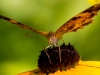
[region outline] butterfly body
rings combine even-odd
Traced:
[[[58,44],[56,43],[60,40],[56,37],[55,32],[50,32],[52,31],[48,32],[48,35],[47,33],[46,37],[49,41],[49,44],[51,45]]]

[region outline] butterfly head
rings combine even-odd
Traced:
[[[55,33],[53,32],[49,32],[46,36],[46,37],[49,41],[50,46],[51,45],[53,45],[58,44],[56,43],[60,40],[55,36]]]

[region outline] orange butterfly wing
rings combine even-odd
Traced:
[[[26,29],[31,30],[39,34],[43,34],[41,35],[45,36],[49,33],[48,32],[44,32],[42,31],[36,30],[28,26],[14,20],[4,16],[0,15],[0,19],[3,19],[16,25],[22,28]]]
[[[59,39],[61,39],[64,33],[71,32],[73,32],[77,30],[82,28],[90,23],[92,23],[93,19],[93,18],[97,13],[100,9],[100,3],[96,4],[90,7],[77,15],[72,18],[60,27],[55,33],[56,37]]]

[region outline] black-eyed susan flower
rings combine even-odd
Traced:
[[[83,61],[80,59],[80,55],[79,54],[74,47],[70,44],[66,45],[67,44],[64,44],[60,46],[61,54],[61,63],[59,60],[59,49],[58,45],[57,47],[51,47],[46,50],[48,54],[50,57],[51,62],[50,64],[49,57],[48,59],[46,52],[45,54],[45,50],[42,50],[38,60],[38,65],[39,69],[34,70],[26,72],[19,74],[17,75],[100,75],[100,62],[98,61]]]
[[[65,45],[67,44],[64,44],[59,47],[58,46],[56,47],[50,47],[45,50],[47,51],[43,50],[42,50],[38,60],[38,65],[39,69],[38,69],[31,71],[20,74],[17,75],[79,75],[77,74],[82,75],[99,75],[100,73],[100,62],[96,62],[86,61],[88,62],[81,61],[79,53],[77,52],[71,44]],[[93,19],[94,16],[98,14],[97,13],[100,9],[100,3],[96,4],[92,6],[75,16],[68,21],[64,24],[57,30],[55,31],[57,32],[46,32],[35,30],[35,29],[25,25],[21,23],[4,16],[0,15],[0,19],[2,19],[12,23],[16,25],[25,29],[31,30],[44,36],[48,39],[50,45],[56,45],[60,39],[61,39],[64,34],[65,33],[70,32],[74,32],[79,29],[80,29],[89,24],[92,23]]]

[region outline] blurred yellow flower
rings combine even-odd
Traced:
[[[64,70],[62,71],[58,70],[57,72],[48,74],[49,75],[100,75],[100,61],[79,61],[79,63],[73,68],[71,68],[65,71]],[[37,70],[34,70],[26,72],[25,72],[17,75],[47,75],[39,69],[35,69]]]
[[[88,0],[89,3],[92,4],[92,5],[100,2],[100,0]]]

